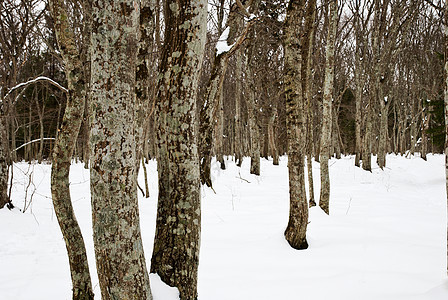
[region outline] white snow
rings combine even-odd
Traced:
[[[227,41],[229,33],[230,27],[227,27],[222,33],[216,45],[217,55],[221,54],[222,53],[230,51],[233,45],[228,45]]]
[[[286,157],[281,157],[280,166],[273,166],[272,161],[262,160],[260,177],[249,174],[250,159],[246,158],[240,171],[231,160],[226,160],[227,170],[221,170],[218,163],[212,161],[212,177],[216,194],[210,189],[202,187],[202,230],[198,288],[199,300],[295,299],[394,300],[435,300],[448,298],[448,282],[446,272],[446,205],[444,155],[428,155],[427,163],[418,157],[407,158],[388,154],[386,167],[383,171],[374,165],[372,174],[354,166],[354,157],[330,160],[331,192],[330,216],[325,215],[318,207],[311,208],[308,231],[309,249],[299,251],[292,249],[282,236],[288,221],[289,202]],[[26,212],[0,210],[0,299],[10,300],[71,299],[71,282],[65,246],[54,213],[50,197],[50,165],[42,164],[29,168],[26,163],[15,164],[12,196],[15,206],[22,209],[30,171],[34,171],[33,184],[29,185],[27,196],[29,200],[34,191],[32,204]],[[92,237],[89,186],[89,173],[79,162],[72,166],[71,179],[73,204],[83,232],[88,253],[96,299],[101,299],[96,273]],[[157,200],[156,163],[150,160],[148,167],[151,198],[140,198],[141,227],[147,263],[149,267],[153,243]],[[166,286],[156,274],[150,274],[152,292],[155,300],[173,300],[178,298],[177,289]],[[316,199],[319,194],[319,163],[313,162]],[[142,173],[139,186],[144,186]]]

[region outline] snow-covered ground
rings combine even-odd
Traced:
[[[376,299],[448,299],[448,282],[446,274],[446,204],[444,158],[440,155],[429,155],[427,163],[416,156],[410,159],[389,155],[387,159],[387,168],[383,171],[377,168],[371,173],[354,167],[353,156],[330,161],[331,191],[330,217],[326,215],[317,207],[311,209],[308,231],[309,249],[300,251],[292,250],[282,236],[287,223],[289,206],[286,156],[282,157],[280,166],[273,166],[272,161],[262,160],[262,176],[249,175],[249,159],[245,160],[241,170],[229,159],[225,171],[220,170],[216,163],[212,164],[215,194],[211,189],[202,188],[202,230],[198,293],[200,300],[305,299]],[[71,299],[71,283],[65,247],[54,213],[50,196],[50,165],[15,164],[12,193],[13,203],[23,210],[25,197],[33,200],[25,213],[4,209],[0,211],[0,300]],[[88,252],[96,299],[100,298],[93,253],[89,188],[89,172],[79,164],[73,164],[71,173],[72,195],[77,217],[83,232]],[[151,196],[148,200],[139,195],[143,238],[148,265],[150,261],[154,235],[157,195],[156,163],[152,160],[148,166]],[[155,300],[176,299],[176,290],[162,284],[156,275],[151,274],[151,283]],[[316,199],[319,194],[319,164],[313,162]],[[139,184],[143,186],[143,175]]]

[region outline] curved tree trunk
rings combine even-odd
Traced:
[[[158,101],[156,108],[158,130],[157,135],[159,190],[155,238],[150,271],[158,274],[164,282],[179,289],[181,299],[197,299],[197,283],[201,216],[200,199],[200,171],[197,141],[196,100],[201,63],[205,48],[207,4],[206,0],[170,0],[165,4],[170,8],[165,10],[165,39],[159,72]]]
[[[59,130],[52,156],[53,160],[51,172],[51,189],[54,208],[65,242],[68,254],[73,288],[73,299],[85,300],[93,298],[93,294],[86,251],[83,237],[75,216],[71,202],[69,176],[71,160],[82,121],[85,102],[86,86],[81,57],[78,52],[73,31],[68,23],[67,11],[64,3],[58,0],[50,1],[54,21],[57,40],[65,65],[65,71],[68,83],[68,98],[62,124]],[[38,155],[41,160],[42,147]]]
[[[140,230],[136,179],[136,151],[135,146],[136,107],[135,86],[139,17],[140,9],[133,1],[125,0],[120,2],[105,0],[94,0],[92,4],[92,26],[91,49],[92,57],[91,78],[93,117],[90,139],[93,152],[91,160],[91,190],[94,246],[100,287],[103,300],[122,299],[152,299]]]

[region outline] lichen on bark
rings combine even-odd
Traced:
[[[135,147],[136,107],[135,85],[139,18],[139,7],[134,1],[126,0],[119,1],[97,0],[92,2],[92,15],[93,21],[91,42],[92,58],[92,73],[91,77],[93,121],[90,140],[93,152],[91,166],[91,192],[94,246],[102,299],[152,299],[144,254],[140,229],[136,180],[136,151]]]
[[[197,139],[196,101],[199,73],[205,46],[207,4],[206,0],[192,1],[187,0],[177,1],[169,0],[166,7],[173,7],[175,2],[180,9],[165,9],[165,38],[159,71],[159,78],[156,111],[158,129],[157,134],[157,155],[159,182],[159,193],[156,226],[156,233],[151,264],[151,272],[157,273],[164,282],[179,289],[181,299],[197,299],[197,277],[199,257],[201,213],[200,208],[200,175]]]

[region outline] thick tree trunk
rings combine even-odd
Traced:
[[[94,0],[92,4],[92,26],[91,49],[92,57],[91,78],[93,117],[90,140],[93,151],[90,168],[94,246],[100,287],[103,300],[120,299],[152,299],[140,230],[136,180],[136,146],[135,142],[136,110],[135,84],[139,18],[139,6],[129,0],[119,2],[106,0]]]
[[[331,143],[332,107],[334,76],[334,61],[335,43],[338,19],[337,0],[331,0],[330,3],[329,17],[330,21],[328,29],[325,70],[325,76],[323,102],[321,141],[320,161],[321,177],[321,187],[319,205],[325,213],[329,214],[330,186],[329,168],[328,164]]]
[[[51,190],[54,208],[65,242],[68,254],[73,288],[73,299],[86,300],[94,298],[84,240],[75,216],[71,201],[69,175],[72,155],[80,129],[83,117],[86,91],[85,75],[83,71],[82,61],[77,48],[74,33],[68,22],[67,10],[64,3],[59,0],[52,0],[50,4],[54,20],[56,35],[60,51],[65,64],[65,71],[68,84],[68,91],[67,103],[62,124],[58,131],[57,139],[52,153]],[[39,104],[36,99],[36,104],[39,110],[39,118],[42,125],[42,115],[39,108]],[[39,158],[42,159],[42,145],[39,152]]]
[[[200,199],[200,172],[197,142],[196,99],[200,69],[205,48],[207,4],[206,0],[170,0],[165,4],[170,8],[165,10],[165,38],[160,67],[160,80],[158,86],[158,102],[156,108],[158,130],[157,137],[159,184],[159,194],[155,238],[150,271],[158,274],[165,283],[178,288],[182,300],[197,299],[197,283],[201,216]]]
[[[299,38],[301,30],[301,25],[303,17],[303,10],[305,6],[305,1],[299,0],[291,0],[288,6],[284,29],[285,67],[285,73],[284,78],[286,98],[287,127],[288,145],[288,161],[289,183],[290,205],[289,220],[288,225],[285,231],[285,238],[291,246],[296,249],[305,249],[309,247],[306,238],[306,232],[308,220],[308,205],[306,197],[304,171],[304,159],[306,147],[304,121],[305,119],[301,77],[302,63],[302,54],[301,52],[302,42]]]

